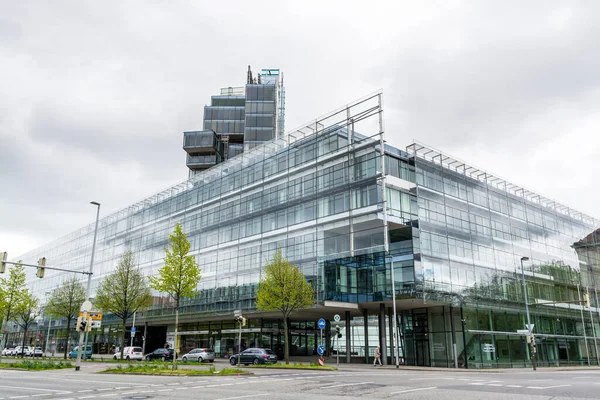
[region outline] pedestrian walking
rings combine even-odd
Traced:
[[[379,362],[379,365],[382,366],[381,359],[381,355],[380,346],[377,346],[375,350],[374,357],[374,361],[373,366],[376,366],[376,363]]]

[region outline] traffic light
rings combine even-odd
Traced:
[[[86,325],[85,326],[84,331],[87,332],[91,332],[92,328],[92,319],[91,317],[87,317]]]
[[[238,316],[235,320],[241,324],[241,326],[246,326],[247,320],[246,318],[242,316]]]
[[[337,338],[341,338],[342,336],[341,330],[339,326],[336,326],[335,328],[336,330]]]
[[[0,255],[0,273],[5,273],[6,269],[6,262],[4,261],[7,261],[7,252],[1,252]]]
[[[38,266],[36,276],[39,278],[43,278],[45,273],[45,269],[44,267],[46,264],[46,259],[47,258],[43,257],[38,260]]]
[[[589,308],[590,306],[590,298],[589,293],[584,293],[583,296],[583,302],[585,307]]]
[[[88,324],[88,320],[80,316],[81,317],[78,317],[76,326],[76,330],[80,332],[85,332],[87,328]],[[89,325],[91,329],[91,324],[89,324]]]

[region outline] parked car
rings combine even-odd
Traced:
[[[125,347],[123,353],[123,358],[126,360],[136,360],[141,361],[143,358],[142,348],[140,347]],[[117,352],[113,355],[113,359],[115,360],[119,359],[121,356],[120,350],[119,352]]]
[[[92,346],[88,345],[83,347],[86,349],[82,353],[82,358],[92,359]],[[76,346],[68,355],[69,360],[70,359],[76,359],[79,348],[79,346]]]
[[[204,361],[213,362],[215,359],[215,352],[210,349],[201,348],[197,348],[192,350],[186,354],[182,356],[182,361],[186,362],[189,361],[203,362]]]
[[[145,358],[146,361],[156,360],[160,360],[164,361],[173,359],[174,351],[173,349],[168,349],[160,348],[153,351],[153,352],[146,355]]]
[[[238,356],[240,359],[240,363],[245,365],[252,364],[277,363],[277,357],[274,352],[270,349],[256,348],[250,348],[245,350],[241,353],[233,355],[229,359],[230,365],[237,365],[238,361]]]
[[[41,347],[30,347],[29,351],[25,354],[28,356],[33,357],[41,357],[43,356],[43,352]]]
[[[29,350],[29,346],[16,346],[13,354],[11,355],[19,357],[23,355],[24,356],[28,356]]]
[[[15,352],[15,348],[4,348],[1,353],[2,356],[12,356]]]

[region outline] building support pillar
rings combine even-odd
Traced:
[[[346,361],[348,364],[351,363],[351,324],[350,311],[345,311],[345,324],[346,354]]]
[[[389,343],[390,353],[390,360],[389,364],[394,366],[394,359],[395,349],[393,326],[394,328],[393,319],[394,315],[393,313],[393,309],[389,307],[388,312],[388,323],[389,337],[390,345]],[[386,359],[387,357],[387,351],[386,353]]]
[[[457,351],[456,336],[456,332],[454,318],[453,307],[451,306],[449,307],[450,319],[451,327],[453,351],[454,365],[455,368],[458,368],[458,356]]]
[[[365,358],[365,364],[369,364],[369,330],[368,319],[369,317],[367,308],[363,310],[364,328],[364,344],[365,348],[364,352]]]
[[[379,343],[381,355],[381,360],[383,365],[387,365],[387,356],[386,351],[387,347],[386,342],[386,337],[385,304],[380,302],[379,319]]]

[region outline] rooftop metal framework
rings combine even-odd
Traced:
[[[315,135],[326,134],[334,128],[338,129],[347,127],[352,124],[357,124],[381,113],[380,97],[382,92],[381,90],[346,105],[292,131],[280,138],[267,142],[203,171],[191,178],[169,187],[153,195],[100,219],[100,225],[104,226],[139,212],[158,203],[182,193],[198,185],[209,184],[216,181],[225,176],[277,153],[283,149],[293,146],[303,140]],[[93,231],[95,224],[90,224],[57,240],[75,237]],[[371,136],[379,136],[382,132],[377,129],[368,129],[368,132],[376,132]],[[364,137],[363,141],[368,141],[371,137]]]
[[[580,220],[593,227],[597,227],[600,223],[600,220],[575,210],[554,200],[543,196],[526,188],[519,186],[479,168],[472,166],[461,160],[448,155],[440,151],[419,142],[416,142],[406,147],[407,152],[428,161],[458,173],[475,180],[504,191],[515,196],[520,197],[528,201],[556,211],[556,212],[569,217]]]

